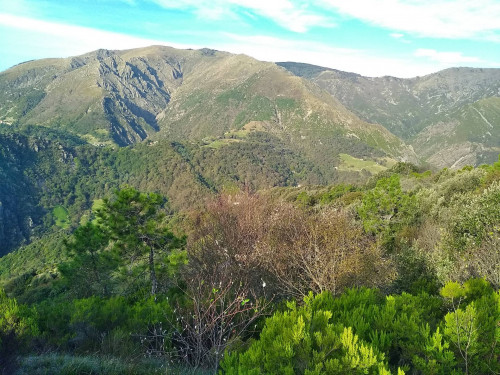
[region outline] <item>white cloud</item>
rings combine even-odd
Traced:
[[[413,58],[402,59],[383,57],[363,50],[334,47],[326,44],[312,41],[300,41],[276,38],[262,35],[250,36],[244,36],[232,34],[225,34],[230,40],[212,47],[234,53],[242,53],[263,61],[293,61],[313,64],[345,71],[358,73],[367,76],[379,76],[390,75],[400,77],[413,77],[432,73],[447,67],[435,62],[427,61],[417,61]]]
[[[172,46],[178,48],[198,48],[198,47],[136,37],[123,34],[84,27],[46,21],[0,13],[0,26],[16,33],[16,49],[27,54],[32,53],[33,55],[29,58],[52,57],[63,57],[81,54],[101,48],[110,49],[124,49],[140,47],[159,44]],[[39,53],[43,53],[42,57]]]
[[[460,39],[482,39],[500,41],[500,0],[494,0],[347,0],[317,0],[308,2],[303,0],[149,0],[169,9],[180,9],[189,10],[203,18],[222,20],[226,18],[237,18],[242,15],[256,14],[272,20],[286,29],[296,32],[303,33],[316,26],[329,27],[335,26],[334,19],[338,19],[339,15],[358,19],[367,23],[395,31],[391,36],[395,38],[404,38],[404,33],[424,37]]]
[[[33,14],[37,11],[36,7],[35,7],[26,0],[6,1],[0,1],[0,3],[2,12],[12,14],[23,14],[28,16]]]
[[[151,0],[159,5],[168,9],[179,9],[190,10],[202,18],[221,20],[225,18],[237,18],[239,14],[244,14],[248,16],[249,12],[254,13],[272,20],[281,26],[289,30],[300,33],[308,31],[311,27],[318,26],[333,26],[333,22],[324,15],[308,10],[307,3],[300,3],[288,0],[199,0]]]
[[[332,26],[332,23],[326,19],[323,15],[308,12],[306,8],[295,4],[288,0],[229,0],[228,2],[233,4],[253,11],[261,15],[271,19],[282,26],[292,31],[299,32],[305,32],[313,26]]]
[[[433,49],[426,49],[420,48],[415,51],[414,54],[417,57],[424,57],[428,58],[433,61],[443,64],[455,65],[459,64],[468,63],[478,63],[485,62],[480,59],[476,57],[469,56],[465,56],[460,52],[440,52]]]
[[[389,36],[397,40],[402,43],[409,44],[411,43],[411,41],[406,39],[406,35],[402,33],[390,33]]]
[[[500,1],[496,0],[412,0],[318,0],[320,4],[345,16],[352,17],[374,25],[397,31],[409,33],[423,37],[446,38],[462,38],[500,40]]]
[[[156,44],[167,45],[178,48],[196,48],[207,47],[235,53],[243,53],[263,61],[292,61],[308,63],[361,74],[368,76],[390,75],[400,77],[412,77],[431,73],[458,63],[476,63],[482,61],[474,57],[465,56],[457,52],[440,52],[428,49],[420,49],[407,58],[391,58],[368,51],[358,49],[342,48],[319,42],[306,40],[281,39],[264,35],[246,36],[226,33],[218,36],[220,41],[201,46],[177,44],[163,41],[140,38],[127,35],[84,27],[44,21],[35,19],[4,14],[0,14],[0,29],[7,37],[15,32],[16,38],[1,38],[0,48],[9,52],[2,61],[2,69],[24,60],[49,57],[63,57],[82,54],[99,48],[116,49],[126,49]]]

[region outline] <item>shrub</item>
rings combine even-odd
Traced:
[[[224,373],[229,375],[236,374],[261,374],[265,373],[286,374],[350,374],[390,374],[384,361],[384,355],[367,343],[359,339],[351,327],[346,327],[331,322],[332,311],[314,308],[315,298],[311,295],[305,298],[305,304],[301,307],[297,307],[295,303],[288,303],[288,311],[275,313],[271,318],[267,319],[259,340],[254,341],[246,351],[241,353],[235,352],[228,354],[221,364]]]
[[[93,297],[69,301],[47,301],[37,306],[39,317],[39,323],[42,336],[50,346],[79,352],[96,351],[107,354],[124,357],[141,353],[164,352],[170,347],[170,343],[162,340],[162,348],[152,347],[149,339],[151,331],[160,326],[167,329],[172,318],[172,310],[167,300],[158,298],[156,301],[152,298],[136,301],[121,297],[104,298],[100,297]]]
[[[499,341],[500,337],[500,328],[497,324],[500,320],[500,293],[495,293],[487,281],[483,279],[471,279],[462,285],[456,282],[448,282],[441,290],[441,295],[449,302],[450,310],[445,316],[444,335],[452,345],[450,347],[454,352],[461,368],[468,374],[475,374],[498,373],[500,366],[498,359],[500,355]]]
[[[379,179],[374,188],[365,193],[361,203],[358,208],[358,214],[362,221],[365,231],[379,236],[388,249],[393,249],[394,245],[395,234],[414,222],[418,213],[416,197],[402,192],[399,175],[392,175],[391,177]]]
[[[37,334],[38,330],[32,311],[23,306],[18,305],[16,300],[8,298],[3,290],[0,288],[0,370],[4,369],[8,373],[14,365],[15,358],[23,348],[28,338]]]

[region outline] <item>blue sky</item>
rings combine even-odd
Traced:
[[[294,0],[0,0],[0,70],[30,59],[73,56],[100,48],[121,49],[160,44],[181,48],[198,48],[207,47],[237,53],[244,53],[261,60],[306,62],[370,76],[390,75],[400,77],[420,76],[453,66],[500,67],[500,0],[318,0],[314,1]]]

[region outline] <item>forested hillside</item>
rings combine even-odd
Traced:
[[[277,186],[291,186],[303,183],[322,183],[350,177],[358,178],[356,172],[337,173],[326,168],[317,166],[270,135],[258,132],[248,133],[241,139],[221,145],[201,143],[178,142],[163,140],[141,143],[133,147],[116,148],[91,146],[74,137],[39,126],[15,129],[0,127],[3,131],[0,135],[0,171],[2,178],[0,185],[0,235],[0,254],[4,254],[24,243],[28,243],[51,231],[61,229],[72,230],[80,223],[82,218],[97,200],[125,183],[142,190],[159,192],[170,198],[172,208],[176,209],[202,205],[204,195],[229,188],[246,185],[253,189]]]
[[[499,246],[500,204],[500,161],[494,165],[426,173],[409,164],[401,163],[361,184],[313,185],[267,189],[256,191],[232,189],[213,195],[196,207],[174,213],[161,194],[142,193],[130,187],[104,193],[79,222],[71,235],[62,228],[50,235],[0,259],[0,275],[5,292],[0,299],[5,318],[0,323],[2,358],[10,358],[3,365],[20,374],[57,373],[165,373],[183,373],[416,374],[493,374],[499,371],[500,271]]]

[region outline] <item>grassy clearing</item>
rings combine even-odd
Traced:
[[[109,136],[109,131],[102,129],[96,129],[95,132],[99,136],[97,137],[94,135],[89,133],[82,135],[81,134],[81,138],[85,140],[88,143],[94,145],[103,145],[101,146],[107,145],[111,146],[114,145],[114,142],[110,140],[106,140],[106,137]]]
[[[66,208],[60,205],[57,205],[53,210],[53,215],[55,219],[55,224],[60,227],[64,229],[68,228],[70,224],[69,216],[68,212]]]
[[[240,129],[231,130],[225,133],[224,134],[225,139],[235,140],[238,139],[243,139],[247,138],[249,134],[258,131],[266,131],[264,122],[258,121],[251,121],[246,124]]]
[[[218,139],[203,147],[210,147],[208,148],[218,149],[231,143],[241,142],[240,141],[239,139]]]
[[[342,162],[337,168],[341,171],[355,171],[359,172],[364,169],[368,171],[372,174],[378,173],[388,169],[391,165],[390,159],[386,161],[387,166],[381,165],[374,161],[370,160],[365,160],[357,158],[347,154],[339,154]]]

